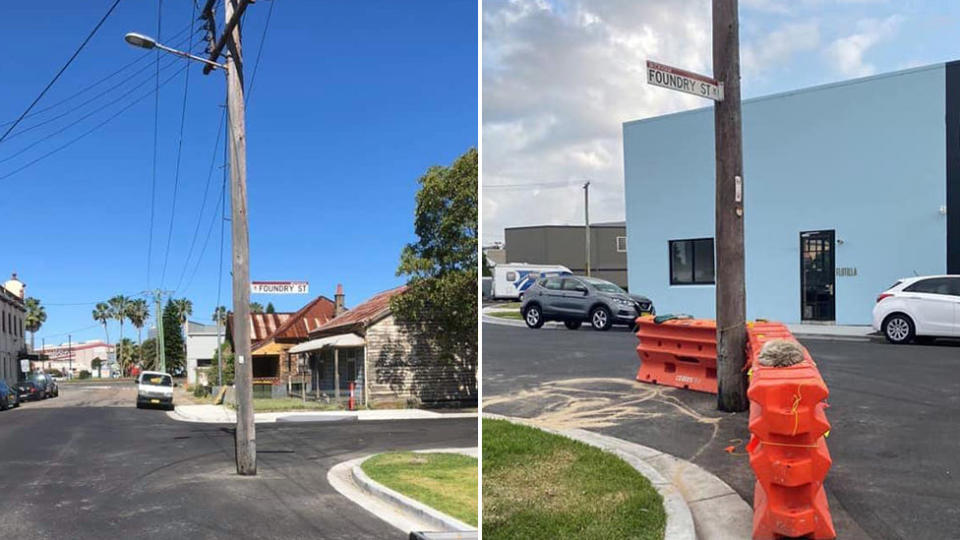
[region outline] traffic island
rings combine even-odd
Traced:
[[[483,536],[492,539],[568,538],[628,538],[663,539],[667,528],[668,513],[664,506],[664,498],[648,477],[619,457],[595,447],[560,435],[503,420],[483,418],[483,495],[484,507]],[[688,509],[683,505],[677,512],[686,512],[687,530],[679,536],[671,534],[670,538],[694,538],[694,532]]]

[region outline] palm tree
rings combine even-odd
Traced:
[[[249,309],[251,313],[263,313],[264,311],[263,305],[257,302],[251,302],[249,306]]]
[[[121,343],[123,340],[123,324],[127,317],[129,306],[131,299],[121,294],[115,296],[108,301],[109,306],[110,305],[112,318],[116,319],[119,323],[120,329],[120,333],[119,338]],[[122,368],[122,362],[120,362],[121,370]]]
[[[118,361],[121,369],[121,373],[126,374],[132,362],[133,357],[137,351],[137,345],[132,342],[132,340],[126,338],[119,341],[118,346]]]
[[[144,299],[135,299],[130,304],[127,316],[131,323],[137,328],[138,334],[138,361],[142,367],[143,362],[142,339],[142,329],[150,315],[148,302]]]
[[[34,349],[34,337],[36,332],[41,328],[47,317],[44,308],[38,299],[30,297],[25,300],[26,310],[26,316],[25,320],[26,326],[26,330],[31,333],[31,342],[30,346],[32,352]]]
[[[110,345],[109,334],[107,326],[107,321],[113,317],[111,311],[110,305],[104,302],[96,303],[96,306],[92,313],[93,318],[103,325],[106,337],[107,344]]]
[[[218,306],[215,310],[212,316],[212,320],[216,323],[223,323],[226,319],[227,310],[226,310],[225,306]]]
[[[192,314],[192,301],[186,298],[182,298],[178,299],[174,299],[173,303],[178,319],[179,324],[183,327],[187,320]],[[184,361],[186,360],[187,352],[187,343],[185,338],[183,342],[184,356]]]

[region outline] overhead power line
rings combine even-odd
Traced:
[[[79,54],[90,40],[94,36],[116,7],[121,0],[115,0],[108,10],[68,60],[49,83],[44,88],[40,93],[20,116],[20,117],[12,123],[0,138],[1,143],[16,126],[42,98]]]
[[[273,10],[277,0],[271,0],[260,41],[258,47],[253,69],[245,98],[245,103],[249,103],[253,88],[261,58],[261,54],[263,49],[265,40],[270,23]],[[243,16],[246,17],[246,11]]]

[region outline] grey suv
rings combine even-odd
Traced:
[[[583,322],[589,322],[595,330],[607,330],[614,324],[633,325],[636,318],[643,314],[654,314],[653,304],[648,298],[637,295],[631,295],[613,283],[597,278],[578,276],[552,276],[541,279],[525,291],[521,308],[521,315],[529,328],[540,328],[546,321],[563,321],[568,329],[578,329]]]

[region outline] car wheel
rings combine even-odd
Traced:
[[[523,315],[525,322],[529,328],[536,329],[542,327],[544,322],[540,306],[538,305],[532,305],[527,307]]]
[[[905,344],[911,342],[914,337],[915,331],[913,322],[908,316],[898,313],[890,316],[883,322],[883,329],[884,335],[889,342],[895,344]]]
[[[571,330],[576,330],[580,328],[582,323],[581,321],[574,321],[568,320],[564,322],[564,323],[566,327],[567,328]]]
[[[612,318],[610,310],[604,306],[598,306],[591,311],[590,318],[591,324],[595,330],[602,331],[609,330],[612,325]]]

